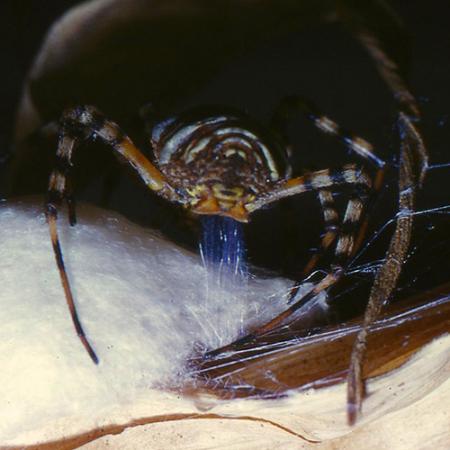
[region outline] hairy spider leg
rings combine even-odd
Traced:
[[[302,279],[307,277],[317,265],[321,258],[335,241],[339,231],[339,215],[335,207],[335,204],[332,192],[329,190],[319,190],[317,194],[321,205],[322,212],[324,223],[324,232],[322,236],[321,242],[318,248],[314,250],[313,254],[304,268],[302,272]],[[298,287],[294,287],[291,292],[291,296],[294,297],[298,291]]]
[[[75,207],[69,181],[69,173],[72,166],[72,156],[74,151],[83,140],[98,138],[109,146],[137,171],[141,178],[149,188],[168,199],[173,200],[176,196],[161,173],[135,146],[129,137],[123,133],[115,123],[107,119],[95,108],[91,106],[82,106],[68,109],[62,115],[55,167],[50,176],[46,206],[46,217],[49,227],[52,244],[63,288],[73,323],[80,340],[94,363],[98,364],[99,360],[83,329],[77,313],[74,298],[65,267],[57,227],[57,210],[64,198],[68,201],[69,209],[69,219],[72,226],[76,223]]]
[[[372,57],[380,74],[393,93],[403,118],[399,118],[400,122],[407,122],[406,131],[410,136],[415,137],[416,143],[410,150],[415,154],[418,159],[416,170],[418,170],[418,186],[422,185],[429,166],[429,155],[421,137],[421,133],[418,124],[421,118],[420,110],[415,97],[411,93],[405,82],[398,72],[398,68],[394,61],[388,57],[386,53],[382,51],[378,40],[374,35],[363,29],[359,29],[358,36],[360,41]]]
[[[365,237],[369,221],[368,214],[372,205],[375,195],[380,190],[384,173],[384,169],[379,169],[374,179],[370,196],[365,195],[358,195],[348,201],[342,225],[340,224],[338,212],[337,212],[332,192],[328,190],[319,190],[317,194],[320,202],[324,220],[325,230],[319,248],[315,251],[302,272],[302,279],[308,276],[317,265],[321,258],[338,238],[342,240],[336,244],[336,256],[339,256],[344,245],[344,240],[343,236],[347,231],[343,227],[353,227],[352,250],[346,257],[352,257],[360,248]],[[297,294],[299,287],[298,283],[291,289],[291,300]],[[358,215],[351,215],[358,212]]]
[[[418,176],[414,172],[414,159],[413,155],[416,151],[416,147],[424,145],[420,135],[417,130],[405,114],[400,113],[398,123],[401,141],[399,176],[399,210],[397,214],[396,228],[390,242],[385,261],[377,273],[369,297],[368,303],[361,328],[357,336],[353,346],[347,380],[347,412],[348,422],[353,425],[361,412],[362,403],[365,393],[365,386],[363,378],[363,365],[366,354],[367,342],[371,324],[377,319],[382,308],[390,298],[395,288],[402,269],[403,264],[408,252],[413,223],[413,215],[415,200],[415,195],[418,184],[417,180]]]
[[[257,199],[245,207],[251,212],[286,197],[313,191],[321,191],[331,188],[346,186],[352,186],[357,194],[349,200],[340,233],[337,241],[336,252],[339,264],[335,265],[329,273],[304,296],[279,315],[250,334],[232,344],[231,348],[272,330],[283,322],[308,301],[333,285],[342,277],[346,261],[352,253],[355,240],[355,230],[362,214],[364,203],[364,196],[359,192],[368,192],[373,186],[370,175],[353,164],[345,165],[342,169],[332,171],[328,169],[318,171],[281,182],[275,189],[264,197]],[[225,349],[223,348],[210,354],[216,354]]]
[[[405,79],[402,75],[398,64],[383,47],[382,43],[363,18],[352,10],[344,8],[343,22],[362,45],[372,59],[377,70],[391,92],[396,102],[399,113],[397,122],[400,138],[400,161],[398,185],[399,189],[399,209],[396,222],[396,227],[387,252],[385,261],[377,273],[369,298],[362,326],[355,340],[352,351],[347,381],[347,416],[349,424],[354,424],[361,413],[362,403],[365,393],[365,388],[362,369],[366,353],[367,338],[371,324],[375,321],[382,307],[390,298],[394,290],[401,272],[401,267],[407,255],[412,231],[412,218],[411,214],[415,207],[415,194],[416,188],[422,186],[428,167],[429,156],[421,135],[419,125],[421,117],[420,108]]]
[[[421,113],[419,105],[408,84],[401,72],[399,65],[388,53],[379,38],[370,28],[360,16],[353,11],[346,10],[343,18],[345,24],[353,35],[360,43],[372,59],[376,69],[390,90],[397,105],[397,109],[404,117],[398,121],[408,121],[407,132],[414,136],[419,136],[415,145],[410,149],[415,156],[415,163],[418,179],[417,184],[422,186],[429,164],[429,157],[428,152],[422,140],[418,124],[421,118]]]
[[[377,156],[371,143],[359,136],[342,127],[333,120],[323,114],[308,100],[298,95],[294,95],[283,98],[273,114],[271,121],[273,127],[281,132],[284,137],[286,137],[287,131],[286,132],[287,124],[294,114],[300,113],[310,121],[322,132],[329,135],[343,143],[349,150],[355,153],[378,168],[384,167],[385,163],[381,158]]]
[[[272,118],[272,124],[286,137],[286,130],[289,119],[296,113],[301,113],[322,132],[340,141],[351,151],[370,163],[376,170],[372,192],[377,193],[381,188],[386,164],[374,151],[373,145],[364,139],[345,129],[328,117],[319,112],[313,104],[301,96],[294,95],[282,99]],[[331,192],[318,191],[318,197],[321,204],[324,220],[325,232],[319,247],[311,257],[302,272],[302,278],[308,276],[317,265],[321,258],[331,246],[339,235],[339,219]],[[374,195],[370,200],[366,200],[364,217],[361,222],[359,232],[353,246],[352,255],[358,250],[364,239],[368,224],[369,211],[373,203]],[[290,300],[294,298],[298,291],[298,284],[291,289]]]

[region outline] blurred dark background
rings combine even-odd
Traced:
[[[323,25],[301,33],[292,39],[274,43],[253,53],[249,62],[239,61],[216,79],[208,89],[217,91],[224,78],[239,78],[241,86],[231,98],[228,90],[224,96],[228,103],[246,103],[248,109],[256,111],[268,109],[276,97],[303,90],[300,82],[305,74],[308,78],[305,95],[309,96],[326,112],[342,122],[353,124],[351,128],[367,136],[371,127],[375,128],[375,136],[380,134],[378,123],[372,119],[382,114],[372,115],[372,110],[386,109],[389,99],[389,93],[371,95],[371,83],[376,75],[368,73],[370,67],[357,68],[361,65],[359,47],[347,35],[335,33],[332,26]],[[411,55],[410,78],[413,89],[421,102],[424,118],[424,127],[436,125],[437,129],[426,140],[436,159],[445,156],[444,149],[448,140],[448,107],[450,96],[448,85],[450,66],[450,31],[448,25],[448,3],[439,1],[424,2],[395,0],[389,2],[404,22],[411,38]],[[0,132],[0,148],[3,152],[10,148],[15,111],[25,76],[49,26],[69,8],[82,2],[78,0],[63,0],[42,2],[3,0],[0,4],[0,12],[3,19],[1,44],[2,64],[0,91],[1,95],[0,111],[2,117]],[[343,76],[349,63],[360,70],[353,79]],[[253,71],[260,68],[256,64],[263,58],[271,62],[255,77],[251,75]],[[270,84],[270,92],[264,92],[264,97],[260,96],[264,84]],[[321,70],[308,68],[309,63],[317,64]],[[248,91],[247,98],[242,98],[242,91]],[[385,115],[391,114],[389,108]]]
[[[357,43],[337,26],[311,24],[300,31],[267,42],[242,54],[194,93],[186,96],[173,108],[180,110],[193,105],[213,103],[237,106],[263,122],[267,122],[273,109],[285,95],[298,94],[309,98],[325,113],[347,128],[373,143],[382,157],[393,165],[386,187],[376,207],[369,237],[393,217],[395,205],[395,165],[396,143],[393,130],[395,107],[390,94],[380,80],[370,60]],[[429,210],[449,204],[450,146],[450,57],[449,7],[445,2],[391,1],[391,5],[403,20],[409,33],[410,47],[404,54],[410,54],[410,83],[419,100],[423,115],[422,127],[431,158],[431,167],[424,190],[419,195],[418,210]],[[80,2],[63,0],[42,2],[2,0],[0,7],[2,21],[2,65],[0,89],[0,154],[3,162],[13,147],[13,131],[16,108],[24,78],[50,24],[68,8]],[[287,201],[270,211],[259,213],[247,231],[250,260],[254,263],[283,274],[294,277],[308,257],[307,249],[316,246],[320,227],[320,212],[314,199],[308,197],[301,201]],[[450,251],[448,211],[418,215],[411,255],[400,289],[405,296],[448,280]],[[157,200],[136,183],[121,179],[120,184],[106,204],[135,220],[161,229],[171,237],[188,246],[196,246],[196,226],[183,226],[183,213]],[[296,170],[338,167],[354,159],[338,144],[316,132],[313,127],[301,120],[295,120],[292,125],[290,138],[297,153],[295,160]],[[352,291],[359,282],[366,288],[371,277],[370,267],[382,256],[392,227],[388,228],[354,265],[354,269],[368,263],[369,271],[353,270]],[[76,197],[100,203],[103,199],[94,181],[92,186],[83,185]],[[142,105],[152,99],[142,98]],[[128,131],[126,122],[120,124]]]

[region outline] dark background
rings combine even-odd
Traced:
[[[393,216],[394,210],[388,205],[396,194],[392,182],[395,172],[395,140],[393,134],[395,107],[390,95],[377,75],[366,55],[351,37],[334,26],[313,26],[282,39],[277,39],[249,52],[228,65],[207,84],[176,106],[180,109],[196,104],[217,103],[238,106],[264,122],[282,97],[295,93],[308,97],[336,121],[372,142],[382,157],[392,164],[391,178],[374,214],[372,233]],[[405,23],[410,35],[410,83],[419,100],[423,113],[422,125],[432,164],[425,187],[419,196],[418,209],[427,210],[448,204],[450,168],[444,165],[450,163],[450,95],[448,85],[450,78],[450,54],[449,7],[446,2],[392,1],[393,6]],[[49,25],[65,10],[78,1],[18,1],[2,0],[0,8],[2,20],[2,65],[0,89],[0,149],[4,157],[12,148],[12,137],[16,105],[20,96],[22,83]],[[307,257],[304,249],[316,245],[320,213],[313,199],[306,198],[303,203],[282,205],[273,212],[260,214],[249,232],[249,254],[254,263],[293,277]],[[401,284],[405,295],[448,280],[449,241],[447,236],[449,228],[448,214],[418,215],[410,261]],[[177,209],[169,208],[162,214],[163,205],[132,183],[123,182],[108,205],[134,219],[160,228],[167,234],[188,245],[194,245],[196,233],[184,232]],[[341,165],[352,159],[338,145],[319,135],[309,125],[299,121],[292,125],[291,139],[298,154],[296,159],[297,173],[303,168],[316,169]],[[377,239],[380,249],[370,247],[366,256],[366,263],[380,258],[388,238]],[[77,197],[99,203],[100,197],[87,186]],[[360,272],[355,275],[364,281],[368,277]]]
[[[411,63],[410,80],[414,90],[421,101],[425,127],[436,125],[440,130],[433,130],[433,136],[427,136],[428,145],[437,158],[445,156],[443,149],[448,141],[448,107],[450,96],[448,87],[450,68],[450,34],[448,20],[450,11],[447,3],[438,1],[392,1],[391,4],[405,23],[411,37]],[[345,42],[352,39],[331,34],[324,26],[313,32],[307,40],[302,34],[297,42],[293,41],[283,53],[278,55],[279,60],[265,66],[263,75],[275,74],[272,90],[288,90],[292,89],[286,81],[282,65],[287,65],[283,59],[291,53],[293,58],[300,56],[306,58],[291,66],[297,68],[296,75],[308,71],[305,63],[315,60],[323,67],[323,71],[313,73],[308,81],[315,80],[314,87],[310,81],[308,89],[314,88],[314,101],[330,114],[333,104],[339,104],[339,120],[346,120],[347,114],[356,124],[352,128],[363,134],[359,123],[365,123],[370,130],[370,112],[364,107],[364,114],[361,118],[361,103],[365,104],[368,92],[364,88],[368,81],[361,77],[358,84],[353,80],[346,81],[339,72],[355,55],[355,43]],[[4,150],[11,145],[11,132],[14,121],[14,113],[24,78],[50,24],[68,8],[81,2],[76,0],[40,1],[21,1],[3,0],[0,5],[0,14],[3,19],[1,44],[2,64],[0,91],[1,98],[0,111],[2,119],[0,131],[0,148]],[[371,98],[371,108],[378,109],[378,104],[385,102],[388,98],[386,93],[381,99]],[[337,101],[340,92],[345,92],[346,103]],[[237,75],[248,76],[246,66]],[[285,81],[279,84],[277,89],[275,81],[280,78]],[[279,53],[280,48],[275,44],[273,49]],[[236,98],[227,97],[228,101],[236,102]],[[229,77],[230,73],[224,73],[222,77]],[[298,54],[292,53],[296,47]],[[253,98],[251,104],[259,100]],[[334,80],[330,83],[330,74]],[[339,82],[340,89],[335,88]]]

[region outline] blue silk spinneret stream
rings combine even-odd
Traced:
[[[213,216],[203,216],[201,221],[202,227],[202,232],[200,242],[200,250],[203,262],[208,272],[208,285],[211,287],[219,287],[226,290],[232,284],[241,286],[246,283],[248,276],[248,269],[246,261],[246,254],[243,227],[242,223],[238,222],[231,218],[212,215]]]

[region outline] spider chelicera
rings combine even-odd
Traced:
[[[335,261],[326,274],[302,299],[295,298],[296,288],[292,288],[290,306],[282,313],[253,332],[252,336],[264,334],[288,319],[300,306],[338,282],[345,272],[349,259],[361,245],[367,223],[365,212],[369,195],[381,188],[385,164],[374,152],[372,146],[365,140],[341,129],[337,123],[317,112],[315,108],[299,97],[291,97],[284,100],[274,115],[274,124],[281,127],[293,113],[300,111],[321,131],[342,141],[348,149],[364,160],[365,164],[351,164],[335,169],[320,170],[297,177],[290,177],[291,169],[287,159],[286,145],[280,135],[258,124],[245,114],[233,110],[213,108],[195,109],[161,121],[152,127],[151,142],[154,154],[154,162],[150,161],[121,129],[92,106],[83,106],[67,109],[61,118],[56,166],[50,177],[46,213],[53,246],[66,298],[77,334],[94,363],[98,363],[98,357],[86,337],[78,317],[70,284],[65,268],[56,225],[58,207],[63,199],[68,200],[70,224],[74,225],[76,221],[75,210],[68,180],[74,150],[87,139],[99,139],[109,146],[137,172],[147,187],[168,201],[179,203],[195,214],[227,216],[241,222],[248,222],[253,212],[271,203],[286,197],[313,191],[317,194],[321,204],[325,228],[320,249],[327,250],[335,243]],[[351,191],[342,219],[334,205],[332,191],[345,186]],[[309,275],[319,260],[318,253],[313,255],[303,272],[303,276]]]

